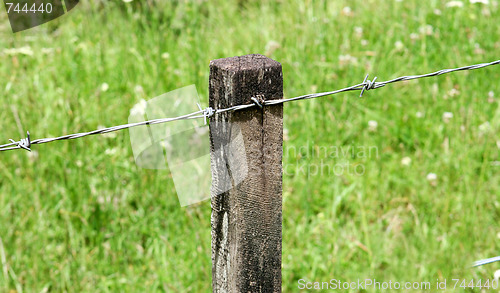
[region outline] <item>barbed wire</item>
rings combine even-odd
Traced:
[[[12,142],[4,145],[0,145],[0,151],[5,151],[17,149],[21,148],[26,150],[31,151],[31,145],[48,143],[60,140],[68,140],[75,139],[87,136],[100,134],[104,134],[121,130],[139,126],[147,125],[151,125],[169,122],[182,120],[203,118],[208,116],[208,111],[209,110],[205,109],[182,116],[171,118],[163,118],[128,124],[99,129],[94,131],[72,134],[62,136],[53,138],[46,138],[30,141],[30,135],[27,131],[27,138],[22,139],[18,142],[11,139],[8,139]]]
[[[368,75],[366,75],[363,82],[355,85],[333,91],[303,95],[296,97],[284,99],[270,100],[264,100],[263,96],[259,95],[251,98],[253,104],[238,105],[222,109],[215,109],[208,107],[204,109],[198,104],[200,110],[189,114],[171,118],[164,118],[145,121],[136,123],[132,123],[100,129],[92,131],[66,135],[58,137],[38,139],[31,141],[29,132],[27,132],[27,137],[18,141],[10,139],[11,143],[0,145],[0,152],[5,151],[19,149],[23,149],[31,151],[31,145],[42,144],[62,140],[68,140],[80,138],[93,135],[104,134],[134,127],[147,125],[151,125],[189,119],[198,119],[203,118],[206,124],[207,119],[216,114],[241,110],[253,107],[260,107],[281,104],[288,102],[317,98],[350,91],[360,91],[360,97],[362,97],[365,91],[380,88],[392,83],[442,75],[458,71],[472,70],[500,64],[500,60],[489,62],[449,69],[443,69],[435,72],[419,75],[415,75],[403,76],[386,81],[376,82],[377,76],[372,81],[368,79]]]
[[[499,262],[500,260],[500,256],[495,257],[481,260],[474,262],[472,266],[475,267],[484,265],[489,264],[495,262]]]

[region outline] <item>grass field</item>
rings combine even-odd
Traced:
[[[221,1],[168,1],[152,6],[137,3],[85,1],[67,15],[32,30],[12,34],[4,10],[0,7],[0,144],[22,137],[28,129],[33,139],[83,131],[126,123],[131,107],[139,101],[194,83],[207,105],[209,60],[259,52],[283,64],[285,97],[336,89],[361,82],[367,72],[381,80],[500,59],[500,9],[498,1],[489,0],[488,4],[453,1]],[[500,255],[500,86],[500,66],[391,85],[364,93],[363,99],[355,92],[285,105],[285,126],[283,196],[283,292],[298,292],[298,280],[317,281],[370,279],[398,282],[432,282],[447,279],[450,293],[453,279],[491,279],[499,264],[472,269],[468,266],[475,260]],[[0,292],[211,292],[210,228],[210,202],[180,208],[169,171],[142,170],[135,165],[127,130],[112,137],[93,137],[32,147],[34,152],[17,151],[0,153]],[[345,150],[333,154],[324,150]]]

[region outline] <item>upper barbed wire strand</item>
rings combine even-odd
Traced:
[[[288,102],[302,100],[317,98],[336,94],[349,91],[361,91],[360,98],[365,91],[379,88],[392,83],[442,75],[458,71],[472,70],[500,64],[500,60],[496,60],[488,63],[483,63],[450,69],[443,69],[435,72],[419,75],[415,75],[403,76],[386,81],[376,82],[377,77],[370,81],[367,74],[362,83],[351,86],[341,89],[333,91],[311,94],[285,99],[269,100],[260,102],[257,97],[252,97],[253,104],[239,105],[223,109],[214,109],[210,107],[205,108],[193,113],[171,118],[164,118],[110,127],[87,132],[66,135],[53,138],[46,138],[30,141],[29,135],[25,138],[18,141],[11,140],[9,144],[0,145],[0,152],[5,151],[19,149],[23,149],[31,151],[30,147],[33,145],[47,143],[62,140],[70,140],[92,135],[103,134],[139,126],[150,125],[190,119],[206,119],[214,115],[226,112],[242,110],[247,108],[281,104]]]

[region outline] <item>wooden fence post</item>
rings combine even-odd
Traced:
[[[282,183],[283,105],[258,107],[232,112],[219,113],[211,117],[210,127],[212,183],[211,196],[212,214],[211,218],[212,232],[212,280],[213,292],[281,292],[282,218]],[[237,105],[253,103],[251,98],[260,95],[265,100],[281,99],[283,95],[283,80],[281,64],[262,55],[248,55],[215,60],[210,62],[209,99],[210,108],[222,109]],[[232,160],[246,160],[247,174],[239,184],[235,184],[235,178],[240,175],[238,166],[230,166],[227,161],[229,149],[234,134],[230,125],[240,128],[243,145],[237,146],[240,156]]]

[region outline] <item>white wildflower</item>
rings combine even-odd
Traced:
[[[349,7],[347,6],[342,9],[342,14],[346,16],[352,16],[353,14],[352,9]]]
[[[446,3],[446,7],[450,8],[453,7],[458,7],[460,8],[464,6],[462,5],[464,5],[462,1],[448,1],[450,2]]]
[[[417,114],[415,114],[417,118],[422,118],[423,117],[423,113],[419,111],[417,112],[415,113]]]
[[[489,0],[470,0],[468,1],[472,4],[477,4],[475,3],[487,5],[489,4]]]
[[[55,51],[54,48],[41,48],[40,52],[43,54],[47,55],[53,53]]]
[[[281,47],[280,43],[276,42],[278,41],[270,40],[266,45],[265,47],[266,55],[270,55],[275,51]]]
[[[482,15],[486,17],[490,17],[491,16],[491,12],[490,9],[489,9],[485,7],[481,10]]]
[[[377,129],[378,125],[377,121],[371,120],[369,121],[368,122],[368,130],[372,132],[375,132]]]
[[[358,27],[358,26],[354,28],[355,33],[357,37],[361,37],[363,33],[363,29],[362,27]]]
[[[352,56],[348,54],[344,55],[339,55],[339,62],[341,66],[352,64],[357,64],[357,58]]]
[[[494,92],[493,91],[489,91],[488,93],[488,97],[490,98],[494,98]]]
[[[34,150],[30,151],[32,152],[26,152],[26,153],[28,157],[31,162],[35,162],[38,159],[39,155],[38,151]]]
[[[493,91],[489,91],[488,93],[488,97],[487,101],[490,103],[494,103],[495,101],[495,96]]]
[[[432,93],[434,96],[438,94],[439,90],[439,87],[437,83],[433,83],[431,87],[431,88]]]
[[[146,112],[147,105],[147,101],[143,99],[141,99],[137,104],[133,106],[133,107],[130,111],[130,116],[144,116]]]
[[[474,48],[475,46],[474,51],[474,53],[478,55],[484,54],[485,52],[485,50],[481,48],[480,44],[476,43],[475,42]]]
[[[10,56],[21,55],[33,56],[34,55],[34,51],[28,46],[23,46],[25,47],[15,48],[5,49],[4,48],[3,53]]]
[[[109,89],[109,85],[105,82],[103,83],[102,83],[100,88],[101,92],[105,92]]]
[[[431,181],[436,181],[437,179],[437,174],[433,173],[428,173],[426,177],[427,180],[433,182]]]
[[[443,98],[447,99],[447,97],[454,97],[459,95],[460,93],[460,91],[454,88],[450,89],[447,93],[447,95]]]
[[[106,155],[110,155],[111,156],[117,153],[118,149],[117,151],[117,148],[109,148],[111,149],[106,149],[105,152]]]
[[[453,113],[449,112],[444,112],[442,118],[445,123],[448,123],[453,117]]]
[[[401,51],[404,47],[404,46],[403,42],[402,42],[398,40],[398,41],[395,42],[395,47],[397,51]]]
[[[411,159],[410,157],[404,157],[403,159],[402,157],[401,164],[405,166],[409,166],[410,165],[412,160]]]
[[[134,88],[134,90],[135,94],[139,95],[143,95],[144,94],[144,90],[142,86],[140,85],[136,85]]]
[[[421,26],[419,29],[420,34],[428,35],[432,35],[433,31],[434,31],[434,29],[432,25],[424,25],[426,26]]]
[[[499,281],[500,279],[500,270],[496,270],[494,274],[494,280],[495,280]]]
[[[162,140],[160,143],[161,146],[165,149],[170,151],[174,148],[173,147],[168,140]]]
[[[491,126],[489,122],[488,121],[484,123],[480,125],[479,125],[478,129],[479,128],[480,133],[485,133],[489,132],[489,131],[491,128]]]

